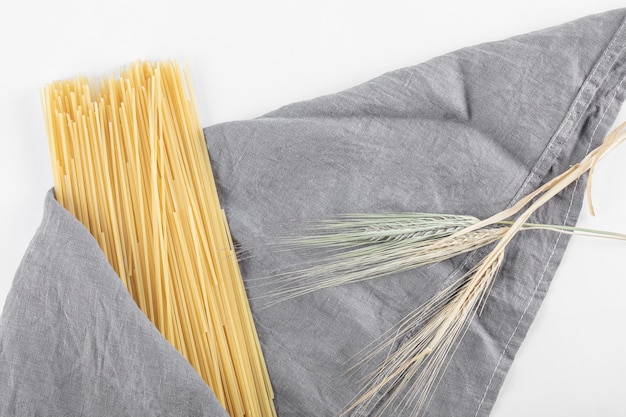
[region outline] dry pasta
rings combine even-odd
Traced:
[[[137,62],[122,70],[119,75],[94,81],[83,77],[52,83],[44,88],[43,103],[57,200],[90,230],[139,307],[173,346],[177,348],[207,383],[231,416],[274,416],[273,394],[236,259],[224,211],[220,207],[217,192],[188,74],[172,61],[158,63]]]

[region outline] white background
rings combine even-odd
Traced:
[[[9,291],[13,275],[41,218],[44,195],[53,184],[38,92],[46,82],[78,75],[103,76],[136,59],[177,59],[190,67],[203,125],[258,116],[285,104],[339,91],[388,71],[417,63],[458,48],[541,29],[591,14],[622,7],[618,1],[441,1],[332,1],[300,2],[284,0],[203,2],[199,1],[65,0],[3,1],[0,10],[0,254],[0,307]],[[574,238],[538,316],[512,368],[491,416],[495,417],[540,416],[626,416],[626,360],[622,352],[626,337],[626,302],[626,242]],[[583,212],[580,225],[626,232],[626,147],[616,151],[598,166],[594,184],[595,219]],[[626,120],[626,111],[618,119]]]

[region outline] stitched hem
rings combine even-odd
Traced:
[[[595,146],[600,144],[615,118],[624,97],[620,96],[626,82],[626,18],[624,18],[609,44],[581,87],[566,116],[531,172],[520,188],[513,201],[517,201],[522,196],[527,194],[538,186],[556,163],[566,144],[571,141],[576,134],[576,129],[584,121],[598,119],[593,132],[589,135],[585,155]],[[511,334],[503,338],[506,342],[490,376],[482,396],[476,408],[475,417],[485,416],[489,414],[515,354],[534,318],[534,314],[529,314],[530,308],[535,303],[535,313],[544,297],[538,292],[541,287],[548,285],[558,266],[570,237],[559,234],[556,237],[545,266]],[[569,204],[563,219],[563,225],[573,225],[577,220],[582,200],[581,177],[569,189]],[[607,95],[611,97],[599,118],[589,113],[595,104],[603,100]],[[507,354],[510,359],[506,361]]]

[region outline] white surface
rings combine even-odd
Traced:
[[[591,14],[624,6],[617,1],[574,2],[570,1],[486,1],[410,2],[322,1],[303,3],[284,0],[203,2],[154,0],[148,1],[25,0],[1,3],[0,12],[0,168],[0,306],[4,301],[17,266],[41,219],[44,193],[53,185],[38,91],[48,82],[77,75],[104,75],[136,59],[175,59],[188,63],[192,73],[203,125],[254,117],[288,103],[338,91],[399,67],[415,64],[455,49],[548,27]],[[626,363],[622,351],[626,338],[624,295],[626,291],[626,243],[575,238],[571,244],[537,318],[511,370],[493,412],[492,417],[543,416],[626,416],[623,394],[626,390]],[[597,217],[592,219],[584,212],[580,224],[594,228],[626,231],[626,147],[612,154],[596,169],[594,195]]]

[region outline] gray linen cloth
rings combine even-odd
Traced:
[[[473,265],[485,251],[381,279],[323,290],[271,306],[250,281],[306,260],[301,253],[269,251],[268,246],[294,226],[344,213],[416,211],[469,214],[484,218],[503,209],[576,162],[601,142],[624,100],[626,47],[625,10],[614,10],[530,34],[466,48],[415,66],[394,71],[343,92],[286,106],[257,119],[222,124],[204,129],[222,202],[229,219],[233,237],[251,255],[240,261],[275,393],[279,416],[337,416],[360,389],[358,377],[346,375],[346,364],[353,355]],[[77,416],[166,415],[221,416],[225,414],[201,379],[137,309],[90,234],[48,194],[46,198],[44,219],[17,272],[0,323],[0,415]],[[504,378],[546,292],[569,240],[563,235],[538,231],[520,234],[511,244],[483,314],[475,318],[450,362],[425,416],[488,416]],[[583,181],[573,184],[535,214],[533,221],[574,225],[582,204]]]

